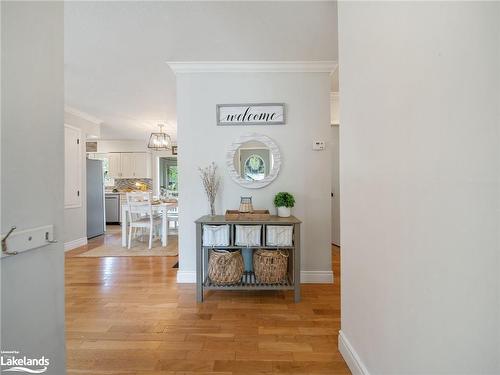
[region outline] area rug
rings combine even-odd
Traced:
[[[177,236],[169,236],[168,246],[162,247],[160,241],[155,241],[151,250],[148,247],[147,242],[133,241],[131,249],[121,246],[121,244],[116,241],[98,246],[75,256],[80,257],[116,257],[139,256],[178,256],[178,247]]]

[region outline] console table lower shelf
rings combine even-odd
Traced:
[[[266,291],[287,291],[294,290],[294,302],[300,302],[300,220],[292,216],[288,218],[281,218],[276,216],[272,216],[264,220],[253,220],[249,221],[235,220],[228,220],[223,216],[204,216],[196,220],[196,297],[198,302],[203,302],[204,298],[204,292],[209,290],[228,291],[232,290],[239,291],[255,291],[259,290]],[[269,284],[263,283],[258,281],[253,271],[245,271],[239,281],[235,283],[227,285],[223,285],[213,282],[208,276],[208,265],[211,248],[228,250],[249,249],[253,252],[259,248],[273,250],[277,250],[277,246],[268,246],[268,239],[266,233],[267,226],[281,226],[293,227],[293,240],[291,245],[280,247],[289,253],[288,270],[287,275],[281,282]],[[243,246],[237,243],[234,234],[238,225],[261,226],[261,245]],[[214,246],[203,243],[203,229],[205,225],[212,226],[227,226],[223,228],[229,231],[227,243],[221,246]]]
[[[211,290],[294,290],[294,286],[292,281],[287,276],[287,279],[275,284],[271,284],[259,283],[256,278],[254,272],[249,271],[245,271],[240,281],[237,283],[229,285],[222,285],[216,284],[211,281],[209,277],[206,277],[203,285],[204,289]]]

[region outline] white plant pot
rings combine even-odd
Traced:
[[[291,209],[290,207],[286,207],[282,206],[283,207],[277,207],[278,215],[280,217],[287,217],[291,216]]]

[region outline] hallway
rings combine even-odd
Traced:
[[[335,285],[303,285],[303,302],[294,305],[292,293],[270,292],[251,293],[225,292],[210,292],[203,304],[196,304],[194,284],[176,285],[175,257],[131,257],[83,258],[74,256],[85,249],[81,248],[66,253],[66,329],[68,374],[123,375],[146,375],[199,373],[210,374],[266,374],[270,373],[293,374],[346,374],[350,373],[337,348],[338,332],[340,328],[340,252],[338,248],[332,249]],[[95,246],[98,239],[88,245]]]

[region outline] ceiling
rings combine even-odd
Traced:
[[[101,138],[106,139],[136,139],[146,140],[159,122],[165,123],[167,132],[175,139],[176,129],[175,77],[165,61],[228,61],[233,60],[252,61],[337,60],[337,15],[336,2],[257,2],[253,1],[243,2],[180,1],[176,2],[65,2],[65,89],[66,105],[89,114],[102,120]]]

